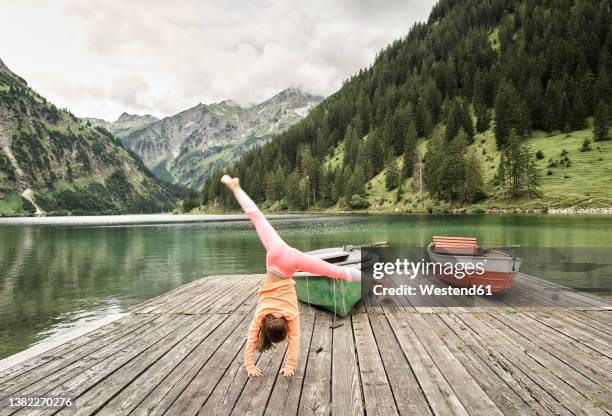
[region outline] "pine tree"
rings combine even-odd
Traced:
[[[377,129],[368,136],[367,142],[368,170],[368,177],[370,178],[378,174],[383,169],[384,165],[384,151],[381,143],[381,139]]]
[[[468,143],[472,142],[474,133],[473,124],[468,107],[460,98],[455,98],[449,105],[445,121],[446,130],[445,134],[447,142],[451,142],[456,136],[459,130],[463,129],[466,134]]]
[[[423,196],[424,180],[424,169],[423,158],[418,148],[415,148],[413,165],[414,167],[412,176],[413,180],[413,188],[414,192],[418,194],[420,200]]]
[[[424,158],[423,181],[427,189],[432,196],[441,200],[445,195],[445,191],[442,185],[441,185],[444,174],[445,155],[446,147],[446,142],[440,129],[437,129],[432,138],[427,143],[427,150]]]
[[[612,84],[609,77],[608,71],[608,67],[601,65],[599,70],[595,87],[597,100],[603,100],[608,106],[611,101],[612,103]],[[602,58],[606,55],[602,51]]]
[[[470,203],[474,203],[486,197],[484,190],[484,184],[480,162],[474,151],[470,151],[466,157],[465,162],[465,176],[462,199],[466,202]]]
[[[489,127],[490,123],[490,113],[485,104],[476,104],[475,109],[477,120],[476,126],[476,130],[481,133],[486,131]]]
[[[268,177],[266,188],[266,200],[270,202],[282,199],[284,188],[285,176],[281,166],[279,166],[276,171],[273,171]]]
[[[539,194],[539,188],[541,181],[541,174],[537,166],[534,154],[531,150],[524,138],[519,136],[513,128],[507,143],[503,149],[497,174],[497,180],[504,190],[512,197],[519,197],[523,196],[534,197]]]
[[[299,208],[305,208],[309,209],[313,201],[311,197],[311,182],[309,176],[302,176],[299,182],[298,196],[299,204]]]
[[[444,174],[445,178],[442,186],[447,187],[448,199],[451,202],[460,201],[464,193],[465,177],[465,160],[464,156],[466,152],[468,137],[467,133],[461,128],[450,145],[445,157],[444,170]]]
[[[581,88],[577,88],[574,95],[573,104],[569,116],[569,126],[571,130],[580,130],[586,127],[586,121],[587,111],[582,89]]]
[[[393,157],[388,157],[386,164],[385,185],[387,190],[391,190],[397,187],[399,182],[400,176],[399,170],[396,162]]]
[[[402,173],[401,177],[406,178],[411,177],[413,173],[415,153],[417,144],[417,134],[414,122],[410,121],[406,134],[406,139],[405,148],[403,156]]]
[[[417,105],[415,113],[415,125],[419,137],[427,137],[431,134],[433,127],[432,113],[429,110],[422,99]]]
[[[287,178],[285,184],[285,192],[289,206],[289,210],[298,210],[303,208],[302,204],[303,200],[303,196],[300,187],[300,182],[301,176],[296,168]]]
[[[525,92],[525,100],[527,104],[530,119],[534,129],[544,129],[544,120],[543,116],[544,110],[544,92],[540,82],[536,77],[532,76],[529,80]]]
[[[498,149],[502,148],[508,140],[511,129],[515,129],[519,135],[527,135],[530,129],[530,123],[525,104],[512,84],[506,81],[502,81],[499,86],[495,100],[495,136]]]
[[[334,172],[334,180],[332,188],[331,199],[331,203],[334,204],[338,202],[339,198],[343,195],[344,191],[344,173],[342,169],[339,169]]]
[[[600,100],[596,108],[594,119],[594,124],[593,139],[596,141],[602,140],[606,140],[610,138],[609,131],[610,124],[608,108],[604,101]]]
[[[349,182],[347,183],[346,196],[347,200],[350,202],[354,195],[357,195],[363,197],[365,194],[365,184],[366,180],[364,171],[363,166],[356,166],[351,175]]]

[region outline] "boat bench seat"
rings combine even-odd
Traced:
[[[477,239],[472,237],[454,237],[434,236],[432,240],[433,242],[433,248],[434,252],[438,253],[461,254],[478,254]]]

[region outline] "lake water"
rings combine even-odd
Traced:
[[[16,221],[0,218],[0,358],[19,352],[49,337],[56,338],[67,332],[121,316],[129,307],[206,275],[264,272],[264,252],[250,223],[237,216],[227,217],[159,216],[24,219]],[[305,215],[276,217],[272,221],[287,242],[304,251],[323,247],[381,241],[400,246],[425,246],[433,235],[452,235],[475,236],[485,245],[522,244],[521,255],[524,259],[523,271],[579,289],[609,295],[612,277],[612,217],[532,215]]]

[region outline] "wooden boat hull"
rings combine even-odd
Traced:
[[[347,316],[355,305],[361,300],[362,295],[360,282],[331,279],[327,277],[314,275],[304,272],[296,272],[293,277],[296,283],[296,287],[297,296],[300,301],[326,309],[342,317]],[[346,251],[341,247],[316,250],[306,253],[313,255],[340,266],[363,269],[370,260],[362,262],[362,250],[354,249]]]
[[[523,261],[519,258],[510,256],[504,253],[493,250],[488,250],[483,254],[466,254],[436,253],[430,244],[427,248],[428,254],[432,262],[445,264],[446,263],[470,263],[475,264],[481,262],[484,266],[484,273],[479,275],[474,273],[472,275],[459,278],[452,274],[438,273],[436,275],[441,281],[452,286],[459,287],[490,287],[490,293],[502,293],[511,288],[514,279]]]
[[[316,276],[311,276],[307,278],[295,277],[297,297],[301,301],[313,305],[318,306],[335,313],[342,317],[346,317],[352,309],[361,299],[361,285],[359,282],[341,281],[336,281],[334,286],[334,280],[326,277]]]

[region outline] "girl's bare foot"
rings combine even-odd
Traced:
[[[221,182],[227,186],[232,192],[234,192],[240,188],[239,178],[232,178],[228,175],[224,175],[221,179]]]

